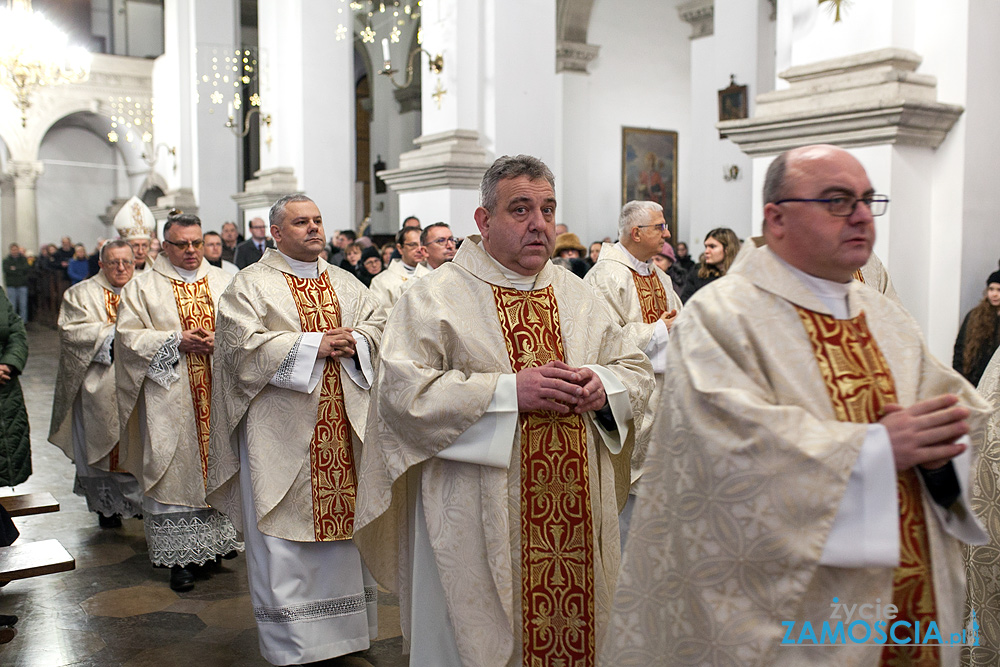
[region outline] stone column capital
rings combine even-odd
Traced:
[[[678,6],[677,10],[681,19],[690,24],[692,28],[690,39],[714,35],[714,0],[692,0]]]
[[[44,171],[44,164],[39,161],[12,160],[8,162],[6,176],[13,180],[15,187],[19,189],[34,189],[37,183],[37,179]]]

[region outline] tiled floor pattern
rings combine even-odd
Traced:
[[[33,476],[13,492],[49,491],[61,504],[60,512],[15,519],[24,542],[56,537],[76,559],[76,571],[15,581],[0,589],[0,614],[18,614],[18,637],[0,648],[0,665],[7,667],[52,667],[70,665],[85,667],[216,667],[268,665],[260,655],[247,584],[245,557],[223,562],[221,569],[198,581],[193,591],[178,594],[168,588],[169,570],[153,568],[148,559],[141,520],[127,519],[121,529],[99,529],[96,515],[87,512],[85,500],[73,494],[73,467],[60,450],[46,441],[58,358],[58,337],[54,331],[36,326],[29,331],[30,359],[21,379],[32,429]],[[398,604],[394,596],[379,591],[379,637],[369,650],[326,663],[344,667],[403,667],[408,662],[401,652]]]

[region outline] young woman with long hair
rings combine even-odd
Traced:
[[[705,285],[725,275],[735,259],[740,249],[740,241],[734,231],[728,228],[716,228],[707,233],[704,241],[705,251],[699,264],[688,272],[681,298],[684,303],[699,289]]]

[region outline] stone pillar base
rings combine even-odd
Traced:
[[[826,143],[849,147],[895,144],[934,148],[939,146],[964,110],[961,106],[936,102],[936,77],[915,72],[921,61],[920,55],[904,49],[887,48],[792,68],[779,75],[790,82],[790,88],[757,95],[755,117],[748,119],[721,122],[716,124],[721,136],[730,139],[749,155],[769,155],[807,144]]]
[[[301,192],[298,186],[298,182],[292,167],[278,167],[259,170],[254,174],[255,178],[247,181],[243,192],[232,195],[232,199],[237,202],[243,215],[244,228],[250,219],[257,217],[267,220],[267,214],[272,204],[283,195]]]
[[[381,171],[376,174],[397,192],[449,189],[478,189],[484,174],[490,163],[487,159],[485,150],[478,142],[478,131],[457,129],[435,134],[421,136],[413,141],[419,148],[401,154],[399,168]]]

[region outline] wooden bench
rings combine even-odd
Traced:
[[[59,511],[60,507],[58,502],[49,492],[39,492],[15,495],[0,496],[0,502],[7,511],[11,517],[18,517]]]
[[[75,569],[75,560],[57,539],[48,539],[36,542],[16,543],[6,547],[0,547],[0,582],[7,582],[14,580],[56,573]]]

